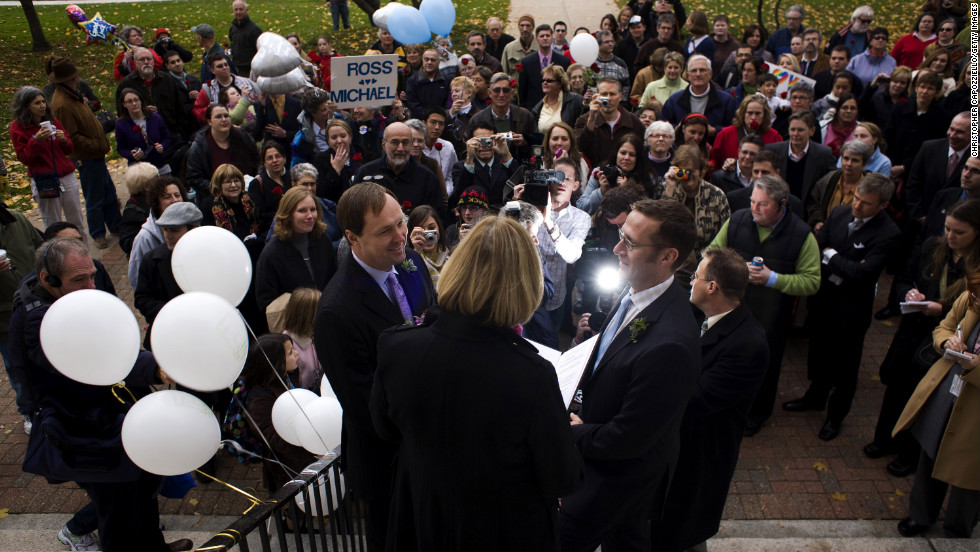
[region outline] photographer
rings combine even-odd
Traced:
[[[652,183],[647,155],[640,155],[645,152],[641,138],[629,133],[617,139],[605,165],[593,171],[582,195],[576,202],[576,207],[591,215],[598,209],[603,196],[610,189],[614,187],[628,184],[637,188],[639,192],[649,196],[652,189]]]
[[[571,199],[580,186],[580,182],[575,163],[569,159],[563,158],[555,161],[554,170],[563,173],[547,183],[548,193],[545,206],[537,206],[543,216],[543,223],[537,230],[538,249],[555,285],[555,294],[546,305],[556,331],[560,330],[566,311],[567,273],[570,265],[576,262],[581,257],[584,244],[591,225],[590,217],[583,211],[571,205]],[[515,187],[514,194],[515,200],[523,197],[525,190],[525,183]]]
[[[189,51],[173,41],[169,29],[165,28],[160,28],[156,30],[154,41],[153,50],[163,61],[167,59],[167,53],[172,51],[178,53],[183,63],[189,63],[193,58],[193,54]]]
[[[410,230],[409,238],[413,248],[422,258],[429,272],[433,285],[437,285],[440,272],[448,259],[449,251],[442,222],[435,209],[427,205],[421,205],[414,208],[409,215],[407,225]]]
[[[452,171],[452,180],[454,184],[454,192],[448,204],[455,205],[459,202],[461,192],[475,185],[481,186],[487,192],[490,205],[501,205],[505,202],[504,194],[507,181],[519,167],[514,163],[505,135],[496,133],[491,122],[475,122],[471,128],[471,138],[465,142],[466,150],[465,158],[456,162]]]

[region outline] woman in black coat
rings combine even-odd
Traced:
[[[287,148],[275,141],[267,140],[263,145],[260,151],[259,158],[262,165],[259,169],[258,174],[249,184],[248,193],[254,204],[258,221],[258,236],[264,236],[268,233],[278,209],[279,202],[284,193],[292,187],[291,176],[287,166],[288,160]]]
[[[282,197],[276,217],[275,237],[267,243],[258,259],[255,284],[256,299],[260,312],[264,313],[269,304],[279,296],[300,287],[323,289],[336,271],[336,255],[322,219],[321,207],[312,191],[305,186],[291,189]]]
[[[543,99],[530,109],[539,132],[544,133],[555,123],[560,121],[574,127],[576,121],[582,112],[584,101],[582,96],[570,91],[570,84],[565,70],[561,66],[550,65],[541,70],[542,78],[542,89],[544,93]],[[546,101],[553,112],[557,114],[559,120],[554,120],[554,117],[544,119],[540,116],[544,109]]]
[[[340,119],[330,119],[326,125],[328,149],[314,157],[311,162],[318,172],[317,185],[317,196],[337,202],[344,191],[352,185],[354,176],[361,166],[362,162],[362,155],[357,147],[353,145],[352,130],[346,122]]]
[[[570,494],[579,484],[583,465],[575,446],[553,366],[539,357],[535,348],[512,329],[528,320],[537,307],[542,293],[542,268],[527,230],[507,217],[488,217],[479,222],[462,241],[440,275],[439,303],[442,310],[430,311],[422,326],[405,326],[388,330],[378,340],[378,365],[371,397],[371,416],[381,437],[399,443],[387,537],[388,551],[499,550],[558,550],[558,497]]]

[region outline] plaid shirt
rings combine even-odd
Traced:
[[[551,211],[551,217],[555,224],[560,230],[560,234],[557,240],[553,241],[543,223],[539,226],[538,233],[539,251],[549,272],[555,287],[553,298],[546,305],[546,310],[554,310],[561,306],[564,300],[566,292],[566,277],[568,265],[577,261],[581,256],[583,246],[591,225],[591,219],[587,213],[570,205],[560,211]]]

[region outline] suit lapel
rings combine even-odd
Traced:
[[[394,325],[400,325],[403,321],[399,308],[389,299],[387,295],[378,284],[356,261],[351,254],[346,260],[347,269],[352,289],[361,294],[364,306],[369,310]]]
[[[632,343],[633,339],[629,328],[633,321],[642,318],[646,318],[647,328],[643,333],[655,332],[657,324],[668,304],[673,300],[672,293],[673,283],[656,300],[641,311],[632,319],[624,320],[625,327],[614,338],[594,371],[594,375],[598,375],[604,366],[622,350]],[[637,336],[637,341],[641,340],[642,336]],[[614,314],[610,316],[610,321],[614,316]]]

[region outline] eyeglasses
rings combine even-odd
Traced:
[[[509,87],[505,87],[507,88],[494,88],[490,89],[490,92],[494,94],[506,94],[511,92],[511,88]]]
[[[567,30],[563,28],[555,28],[554,31],[556,33],[563,33],[567,32]]]
[[[557,79],[547,78],[543,78],[542,81],[544,83],[555,83],[559,81]]]
[[[129,99],[131,100],[126,100],[121,103],[129,105],[134,104],[139,104],[141,100],[137,99]]]
[[[226,63],[222,63],[218,64],[213,65],[213,69],[221,69],[229,67],[230,66]]]
[[[872,40],[886,40],[888,39],[887,35],[874,35],[873,37],[872,35]]]
[[[693,285],[696,280],[700,280],[708,282],[709,281],[713,281],[706,278],[699,278],[696,273],[692,273],[690,279],[690,283]]]
[[[873,21],[873,19],[866,19],[860,18],[859,21],[866,25],[871,24]]]
[[[849,105],[844,105],[846,106],[841,106],[840,109],[842,111],[848,111],[857,110],[858,108],[857,106]]]
[[[223,185],[228,184],[242,184],[243,182],[241,179],[237,178],[231,178],[233,179],[226,180],[222,182]]]
[[[945,27],[941,28],[940,28],[939,32],[955,32],[955,28]]]
[[[629,251],[633,251],[638,248],[645,247],[663,247],[662,244],[640,244],[633,242],[630,238],[626,236],[622,229],[620,228],[618,233],[621,240],[626,246]]]

